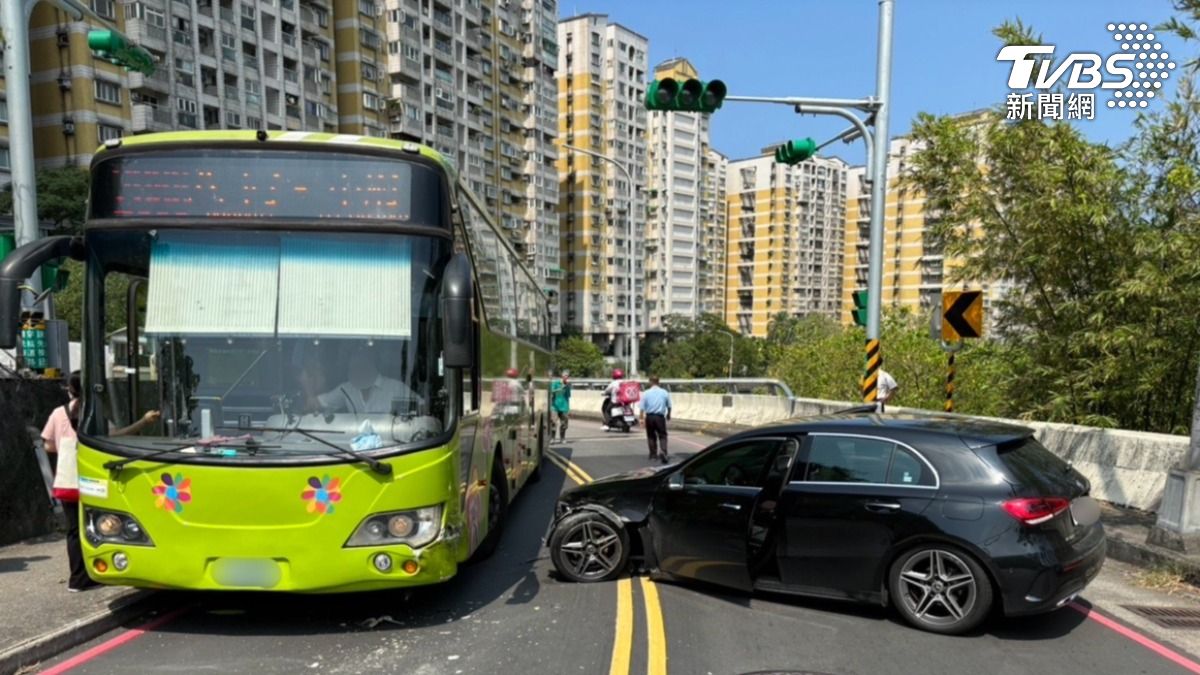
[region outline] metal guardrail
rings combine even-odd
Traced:
[[[792,401],[795,397],[789,386],[781,380],[764,378],[675,379],[665,379],[660,379],[660,385],[669,391],[738,395],[772,395],[782,397]],[[571,378],[571,384],[578,389],[602,389],[610,383],[612,379],[584,378]],[[644,386],[646,381],[642,380]]]

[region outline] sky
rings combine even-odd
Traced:
[[[722,79],[732,95],[861,98],[874,94],[879,5],[870,0],[558,0],[561,17],[598,12],[650,39],[650,66],[676,56],[688,57],[704,79]],[[1005,100],[1010,64],[995,61],[1001,45],[990,31],[1005,20],[1020,18],[1060,54],[1073,51],[1092,52],[1105,56],[1120,48],[1107,29],[1108,23],[1160,24],[1173,14],[1168,0],[896,0],[890,136],[905,134],[917,112],[950,114],[999,105]],[[729,102],[712,117],[712,144],[731,158],[747,157],[789,138],[811,136],[821,143],[848,126],[841,118],[800,116],[786,106]],[[1132,136],[1136,112],[1099,107],[1109,96],[1098,94],[1095,120],[1077,122],[1090,139],[1116,145]],[[1172,73],[1182,75],[1182,65],[1200,51],[1200,45],[1184,43],[1175,36],[1158,32],[1155,38],[1179,65]],[[822,154],[837,155],[855,164],[863,162],[862,143],[830,145]],[[1160,93],[1171,94],[1175,80],[1170,78]]]

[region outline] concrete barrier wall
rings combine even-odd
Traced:
[[[1167,471],[1181,461],[1187,453],[1189,437],[1041,422],[987,418],[981,418],[1025,426],[1034,430],[1036,438],[1048,448],[1069,462],[1092,483],[1092,496],[1117,504],[1149,511],[1157,510],[1163,495]],[[758,396],[736,396],[729,398],[716,394],[672,393],[674,419],[709,425],[728,425],[723,431],[731,432],[742,426],[754,426],[783,420],[793,416],[800,417],[832,413],[862,404],[858,403],[795,398],[792,402],[780,397]],[[572,410],[588,416],[598,416],[602,398],[600,391],[575,390],[572,396]],[[905,413],[929,415],[931,411],[889,406],[889,413]]]
[[[0,383],[0,486],[0,545],[6,544],[53,532],[58,524],[53,512],[45,484],[34,450],[33,442],[52,410],[66,402],[66,394],[61,382],[3,379]]]

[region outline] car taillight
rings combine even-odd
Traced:
[[[1070,499],[1055,497],[1046,498],[1024,498],[1005,501],[1002,506],[1008,513],[1026,525],[1036,525],[1047,521],[1070,507]]]

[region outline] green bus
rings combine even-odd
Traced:
[[[42,264],[67,256],[85,262],[83,413],[78,426],[82,545],[90,576],[103,583],[158,588],[341,592],[429,584],[452,578],[461,563],[494,550],[510,500],[539,473],[546,441],[549,320],[546,296],[479,202],[439,153],[417,144],[368,137],[287,131],[215,131],[152,134],[111,141],[95,155],[85,235],[42,239],[13,251],[0,269],[0,342],[12,342],[19,312],[18,285]],[[112,434],[148,413],[155,423],[140,435]]]

